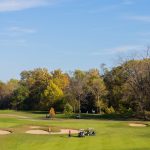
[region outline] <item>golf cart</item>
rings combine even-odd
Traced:
[[[84,129],[80,129],[79,134],[78,132],[78,137],[85,137],[85,133]]]
[[[81,115],[79,113],[76,117],[76,119],[81,119]]]
[[[48,114],[46,114],[46,118],[50,118],[50,115]]]
[[[85,135],[88,136],[95,136],[96,133],[93,128],[87,128],[89,129],[85,130]]]
[[[87,130],[81,129],[80,130],[78,134],[78,137],[93,136],[97,135],[96,134],[95,130],[92,128],[88,128]]]

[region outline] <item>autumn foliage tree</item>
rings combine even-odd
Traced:
[[[49,111],[49,114],[52,119],[55,118],[55,114],[56,116],[54,108],[52,106]]]
[[[102,74],[98,69],[91,69],[87,71],[80,70],[76,70],[69,74],[65,73],[59,69],[50,72],[44,68],[38,68],[33,70],[25,71],[21,72],[21,80],[15,80],[13,79],[5,83],[0,80],[0,109],[6,109],[29,110],[41,110],[47,111],[50,107],[51,109],[49,112],[52,118],[56,115],[54,109],[59,112],[63,112],[65,107],[65,112],[67,112],[73,108],[73,112],[78,113],[92,113],[94,109],[94,111],[101,114],[105,113],[109,114],[114,113],[118,113],[122,114],[129,113],[134,114],[131,116],[142,116],[145,120],[150,112],[150,99],[149,101],[150,93],[150,57],[145,57],[141,59],[132,59],[128,60],[117,66],[110,69],[106,69]]]
[[[42,94],[42,97],[41,104],[43,108],[48,108],[54,106],[55,103],[63,97],[63,91],[54,83],[52,82],[54,81],[49,81],[49,84],[48,85],[45,89]]]

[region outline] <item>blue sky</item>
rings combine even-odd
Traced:
[[[116,65],[119,57],[129,54],[139,53],[143,52],[150,43],[150,12],[149,8],[150,4],[150,0],[0,0],[0,65],[1,71],[0,76],[0,80],[6,81],[12,78],[19,78],[20,71],[32,69],[39,67],[45,67],[51,70],[60,68],[65,71],[73,70],[79,68],[85,70],[92,68],[99,68],[100,64],[104,63],[109,67]]]

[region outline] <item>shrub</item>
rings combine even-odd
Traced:
[[[112,106],[109,108],[111,113],[115,113],[115,111],[113,107]]]
[[[115,113],[115,111],[113,107],[111,105],[111,107],[106,109],[106,113],[109,114]]]
[[[49,114],[51,118],[55,118],[55,111],[53,107],[52,106],[49,112]]]
[[[72,106],[68,103],[67,103],[64,108],[64,111],[65,115],[69,117],[73,112],[73,110]]]

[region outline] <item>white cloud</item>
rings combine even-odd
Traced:
[[[16,47],[20,46],[23,47],[21,46],[26,46],[27,44],[27,40],[22,38],[20,39],[14,39],[2,38],[4,39],[0,39],[0,46],[5,46],[3,47],[7,46],[6,47],[12,46],[10,47],[14,46],[18,46]],[[8,43],[9,43],[9,44],[8,45]]]
[[[1,32],[0,33],[0,46],[25,46],[28,44],[28,37],[31,36],[32,36],[32,34],[36,33],[36,30],[32,28],[29,28],[17,26],[10,26],[12,27],[5,28],[1,30],[0,31],[3,31]]]
[[[92,53],[93,56],[97,56],[106,54],[107,55],[119,53],[130,52],[142,50],[144,49],[144,47],[140,45],[122,45],[124,46],[114,47],[115,48],[102,49],[101,51],[95,52]]]
[[[147,31],[143,32],[138,32],[137,34],[141,36],[150,36],[150,32],[149,31],[145,32]]]
[[[92,14],[96,13],[100,13],[113,11],[121,8],[125,6],[123,5],[133,5],[135,2],[135,0],[120,0],[120,2],[119,3],[115,3],[108,5],[101,6],[101,7],[90,10],[89,9],[89,13],[94,13]]]
[[[107,12],[115,10],[120,7],[120,4],[114,4],[110,5],[102,6],[101,7],[93,9],[88,11],[89,13],[94,14],[100,13]]]
[[[25,9],[37,7],[43,6],[49,4],[49,3],[55,1],[53,0],[0,0],[0,12],[15,11],[23,10]]]
[[[127,5],[131,5],[135,3],[135,0],[123,0],[122,4]]]
[[[141,46],[135,45],[124,45],[126,46],[122,46],[110,49],[111,51],[118,52],[122,52],[131,51],[138,50],[142,47]]]
[[[102,7],[90,10],[89,9],[89,13],[96,14],[94,13],[99,13],[112,11],[118,8],[120,5],[116,4],[114,4],[112,5],[104,6]]]
[[[127,19],[135,21],[147,22],[150,23],[150,16],[128,16]]]
[[[30,33],[35,33],[37,31],[35,29],[27,28],[20,27],[18,26],[13,26],[9,28],[8,27],[8,31],[15,33],[27,33],[32,34]]]

